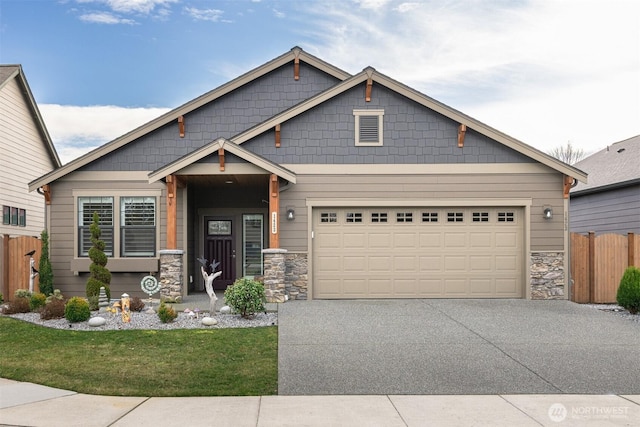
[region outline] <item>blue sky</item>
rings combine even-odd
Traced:
[[[520,1],[498,0],[472,1],[437,0],[423,1],[367,0],[318,1],[270,0],[219,1],[181,0],[0,0],[0,64],[21,64],[62,161],[68,161],[268,61],[297,46],[353,74],[369,66],[543,151],[568,143],[591,152],[640,133],[640,2],[633,0],[562,0]]]

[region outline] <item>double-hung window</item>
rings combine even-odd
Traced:
[[[100,238],[105,244],[105,249],[104,251],[107,256],[113,256],[114,238],[114,219],[113,215],[114,201],[113,197],[78,197],[78,244],[79,256],[87,258],[89,249],[92,247],[90,226],[92,225],[94,212],[98,214],[98,223],[101,233]]]
[[[121,257],[151,257],[155,256],[156,248],[155,249],[156,239],[155,202],[155,197],[121,197],[120,200],[120,239]]]

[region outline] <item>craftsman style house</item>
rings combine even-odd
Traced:
[[[288,52],[30,183],[30,190],[42,189],[50,201],[51,251],[57,285],[66,295],[83,294],[90,262],[88,228],[93,212],[98,212],[113,275],[112,294],[139,292],[141,278],[149,273],[159,276],[163,297],[176,298],[202,289],[197,257],[219,260],[222,277],[214,283],[218,289],[243,276],[263,276],[270,300],[318,298],[567,298],[568,191],[576,181],[586,182],[586,174],[368,67],[353,76],[296,47]]]

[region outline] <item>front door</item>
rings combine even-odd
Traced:
[[[205,258],[210,262],[214,260],[220,263],[215,271],[222,271],[222,275],[213,282],[214,289],[219,290],[223,290],[233,283],[235,276],[235,250],[233,228],[233,220],[229,218],[211,217],[205,217]]]

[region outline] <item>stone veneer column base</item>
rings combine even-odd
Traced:
[[[160,297],[161,301],[177,303],[182,301],[183,258],[184,250],[159,250],[160,264]]]
[[[285,278],[285,287],[290,300],[304,300],[308,299],[308,259],[306,253],[287,253],[285,256],[285,265],[286,269]]]
[[[272,303],[280,303],[286,301],[285,282],[285,271],[286,267],[285,260],[285,255],[289,252],[285,249],[263,249],[262,252],[264,256],[264,266],[263,281],[265,288],[265,294],[267,302]]]
[[[565,299],[566,294],[565,289],[564,252],[531,252],[531,258],[530,273],[531,299]]]

